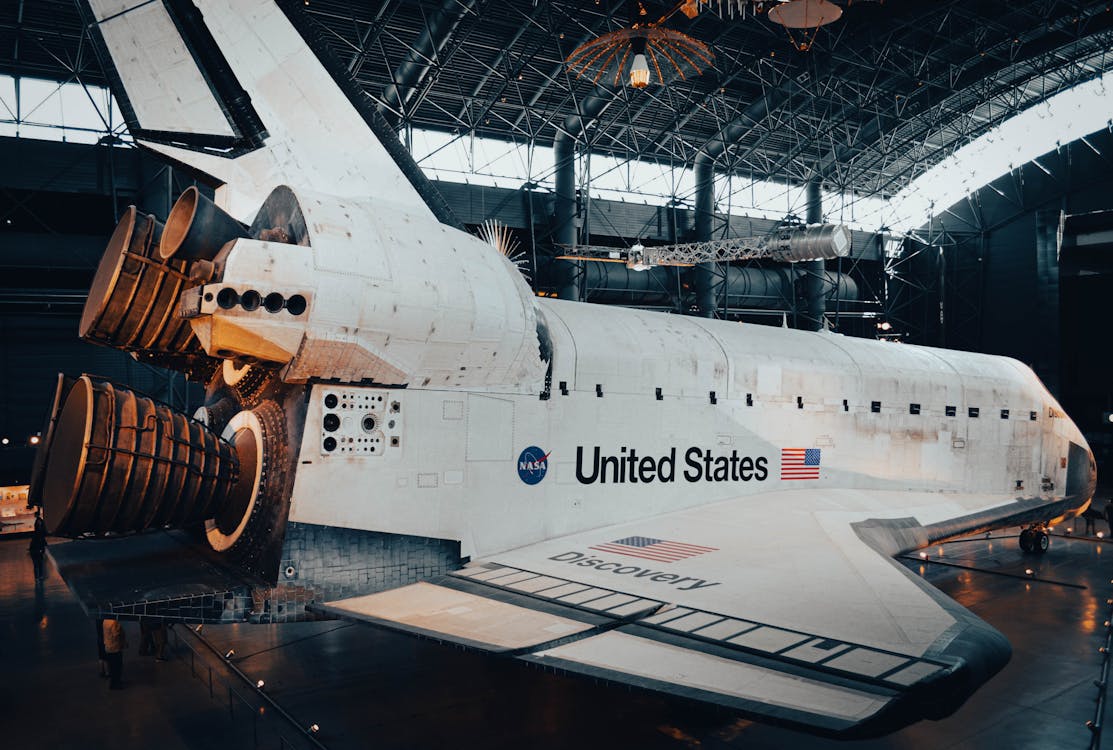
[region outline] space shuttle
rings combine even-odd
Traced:
[[[184,529],[197,549],[259,581],[254,611],[272,621],[339,616],[547,668],[732,709],[751,718],[833,736],[873,736],[950,714],[1009,661],[1011,647],[1000,633],[908,571],[894,557],[956,535],[1022,525],[1021,544],[1034,555],[1048,548],[1047,523],[1083,512],[1095,491],[1095,461],[1080,431],[1028,367],[1007,358],[536,297],[516,267],[486,242],[455,227],[368,98],[348,85],[296,8],[268,0],[87,0],[82,11],[135,141],[216,187],[213,199],[190,187],[165,218],[128,208],[108,243],[80,322],[80,336],[205,383],[205,405],[190,415],[91,374],[60,375],[30,490],[54,535],[128,542],[149,530]]]

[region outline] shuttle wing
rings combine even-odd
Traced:
[[[931,508],[931,522],[942,520],[938,495],[830,490],[771,492],[555,539],[494,555],[438,580],[326,604],[326,612],[563,670],[728,707],[761,719],[833,734],[873,736],[918,720],[946,716],[1008,661],[1011,649],[1002,635],[891,559],[894,553],[927,542],[933,531],[906,514],[884,513],[882,507]],[[955,495],[944,512],[958,518],[971,509],[993,507],[995,498]]]

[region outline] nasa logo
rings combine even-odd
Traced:
[[[521,480],[528,485],[535,485],[543,480],[547,472],[548,458],[550,454],[535,446],[530,446],[522,451],[518,460],[518,474]]]

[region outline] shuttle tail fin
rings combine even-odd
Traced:
[[[273,0],[87,0],[82,4],[91,39],[132,135],[141,144],[218,182],[218,203],[240,218],[255,210],[276,184],[291,184],[335,195],[381,200],[405,211],[459,226],[445,203],[367,97],[314,39],[316,35],[293,7],[287,11]]]

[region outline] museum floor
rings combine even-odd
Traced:
[[[172,630],[170,660],[162,663],[137,653],[139,634],[135,622],[127,625],[131,645],[125,657],[125,690],[111,692],[98,674],[93,624],[52,568],[44,583],[36,587],[24,538],[0,541],[0,706],[4,706],[4,746],[35,748],[365,748],[845,748],[1088,748],[1091,735],[1084,723],[1093,718],[1100,658],[1113,590],[1113,546],[1108,541],[1056,535],[1044,558],[1021,555],[1012,530],[930,548],[928,562],[912,559],[905,564],[1006,634],[1015,649],[1010,664],[954,715],[940,722],[922,722],[888,737],[865,742],[836,742],[754,723],[655,696],[559,675],[341,621],[277,625],[205,626],[200,635],[179,625]],[[232,649],[235,673],[221,657]],[[320,731],[312,737],[302,730],[315,723]],[[1113,732],[1106,732],[1105,745],[1113,748]]]

